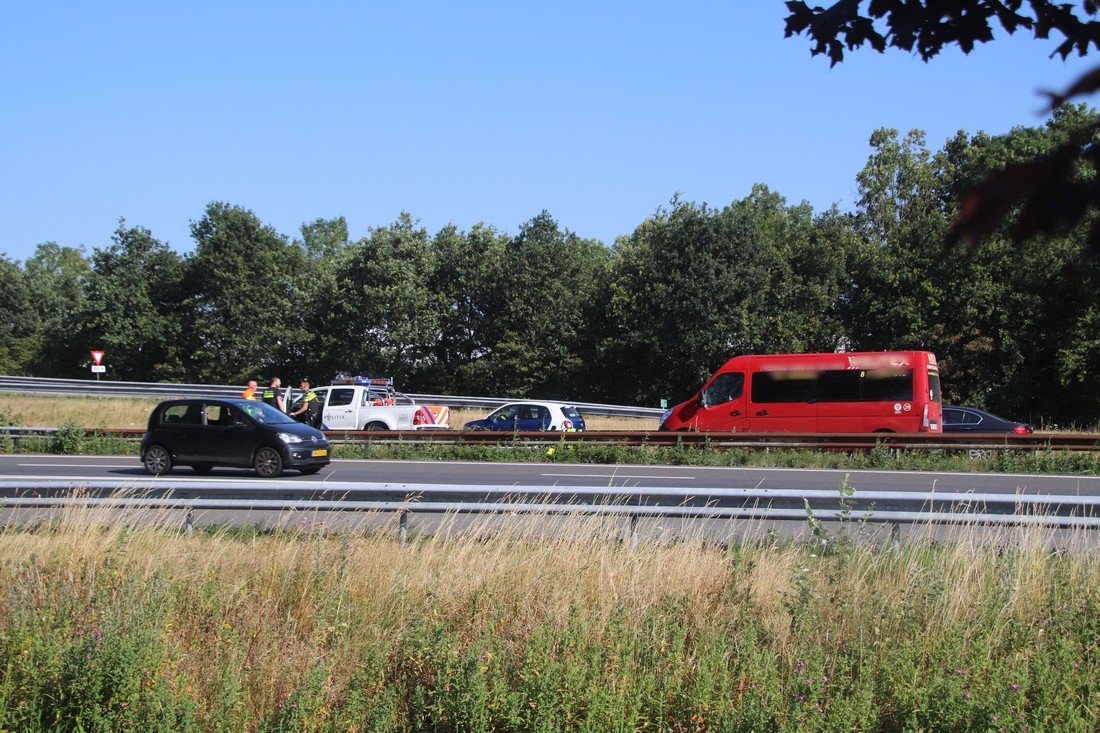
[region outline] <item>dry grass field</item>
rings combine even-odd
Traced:
[[[155,398],[106,398],[83,396],[31,396],[19,394],[3,394],[0,403],[5,410],[18,417],[23,426],[54,427],[73,422],[87,428],[103,427],[112,428],[144,428],[152,408],[160,401]],[[589,430],[656,430],[658,426],[656,419],[620,418],[597,416],[584,416]],[[459,430],[466,421],[484,417],[488,411],[463,408],[451,409],[451,427]]]
[[[465,535],[445,530],[399,545],[392,527],[385,533],[332,532],[317,526],[271,534],[225,531],[180,533],[178,516],[155,523],[122,522],[96,511],[72,511],[52,527],[0,531],[0,730],[448,731],[1029,730],[1097,730],[1100,718],[1100,561],[1088,550],[1050,555],[1042,533],[1007,534],[995,549],[962,530],[956,541],[891,549],[835,544],[833,552],[761,539],[729,548],[689,540],[622,545],[616,528],[595,520],[515,519],[514,524]]]

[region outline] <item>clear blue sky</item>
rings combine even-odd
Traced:
[[[684,199],[719,206],[744,197],[758,181],[794,202],[851,209],[856,199],[855,175],[868,159],[867,139],[875,128],[924,129],[934,150],[959,129],[995,133],[1044,121],[1038,89],[1063,89],[1097,59],[1048,59],[1055,44],[1021,35],[982,46],[968,57],[953,49],[927,64],[903,52],[857,52],[832,70],[824,57],[811,58],[805,37],[783,39],[785,7],[781,0],[599,3],[570,0],[552,3],[484,2],[205,2],[5,3],[0,11],[0,252],[22,261],[43,241],[90,248],[108,244],[121,216],[183,252],[194,249],[188,227],[214,199],[247,208],[288,237],[317,217],[345,216],[354,239],[408,211],[432,233],[450,222],[465,230],[481,221],[511,233],[545,208],[570,231],[611,244],[679,192]]]

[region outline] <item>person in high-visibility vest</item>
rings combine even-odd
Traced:
[[[310,383],[306,380],[300,381],[300,389],[303,393],[303,397],[299,403],[298,408],[289,414],[301,422],[309,424],[317,428],[321,421],[321,406],[317,394],[310,387]]]
[[[242,398],[248,400],[257,400],[256,393],[258,385],[255,380],[250,380],[247,385],[246,389],[242,393]]]
[[[278,389],[281,387],[281,379],[277,375],[271,378],[270,384],[261,394],[261,398],[263,402],[281,411],[285,411],[284,400]]]

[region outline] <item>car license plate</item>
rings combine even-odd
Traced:
[[[316,449],[311,452],[312,457],[322,457],[327,456],[328,452],[327,449]]]

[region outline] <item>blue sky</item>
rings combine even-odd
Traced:
[[[968,57],[952,49],[927,64],[903,52],[857,52],[832,70],[824,57],[811,58],[806,38],[783,39],[785,7],[780,0],[709,2],[486,2],[5,3],[0,12],[0,253],[22,261],[43,241],[90,248],[108,245],[121,216],[183,252],[194,249],[188,226],[215,199],[247,208],[288,237],[317,217],[345,216],[354,239],[408,211],[432,233],[450,222],[465,230],[481,221],[511,233],[545,208],[570,231],[612,244],[673,197],[720,206],[748,195],[754,183],[764,183],[789,201],[852,209],[857,198],[855,176],[868,159],[868,139],[874,128],[923,129],[933,150],[958,130],[999,133],[1044,122],[1038,89],[1062,89],[1090,66],[1089,59],[1049,59],[1054,43],[1019,35],[982,46]]]

